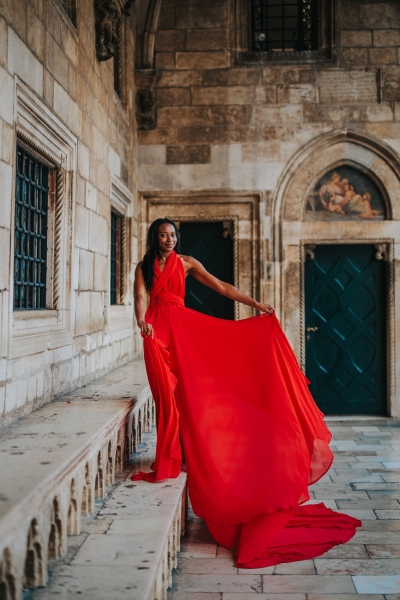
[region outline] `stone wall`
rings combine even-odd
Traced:
[[[185,198],[186,214],[178,213],[184,219],[206,220],[213,217],[211,207],[216,190],[226,203],[235,202],[235,194],[259,195],[256,229],[259,233],[259,262],[260,284],[257,288],[262,299],[273,302],[299,358],[304,350],[301,327],[304,304],[301,297],[303,240],[323,240],[338,243],[348,240],[390,241],[393,273],[399,271],[400,238],[397,218],[400,147],[400,4],[394,0],[339,0],[333,3],[332,52],[326,60],[243,58],[243,43],[240,34],[247,4],[246,0],[163,0],[156,30],[154,60],[151,65],[149,47],[141,53],[147,57],[146,68],[152,67],[155,81],[156,125],[139,132],[139,189],[142,194],[142,215],[161,216],[179,198]],[[392,221],[356,224],[343,222],[337,225],[304,222],[304,209],[311,188],[328,169],[349,162],[361,169],[377,170],[388,195]],[[394,310],[395,288],[391,287],[389,364],[391,371],[400,349],[393,341],[400,314]],[[400,398],[392,381],[388,408],[390,414],[400,414]],[[190,208],[191,202],[199,204],[199,198],[204,200],[202,215]],[[241,266],[243,279],[251,277],[249,261]],[[238,237],[252,243],[249,233],[243,230]],[[296,205],[295,215],[289,208],[294,201]],[[300,185],[293,189],[294,180]]]
[[[2,424],[128,361],[137,352],[132,307],[132,275],[137,252],[136,159],[136,136],[134,106],[134,19],[124,16],[120,99],[114,91],[113,59],[103,62],[97,60],[95,50],[95,19],[93,2],[79,2],[75,26],[69,19],[58,0],[5,0],[0,8],[0,134],[1,146],[0,177],[2,189],[0,220],[0,244],[2,256],[0,271],[0,416]],[[18,140],[47,158],[60,172],[60,187],[63,205],[53,232],[58,273],[55,310],[15,312],[13,306],[14,190],[17,135]],[[127,225],[126,290],[123,306],[110,306],[109,290],[110,272],[110,219],[112,202],[125,216]]]

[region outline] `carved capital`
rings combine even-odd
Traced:
[[[96,54],[99,61],[105,61],[115,56],[119,42],[118,35],[119,25],[121,21],[122,14],[129,6],[131,2],[126,2],[123,0],[94,0],[96,37]]]
[[[135,71],[136,94],[137,116],[138,129],[145,130],[155,129],[156,125],[156,100],[155,93],[158,76],[157,70],[149,69],[144,69]]]
[[[315,259],[315,255],[314,251],[316,247],[316,245],[314,244],[306,244],[304,247],[304,255],[306,260],[313,260]]]
[[[380,244],[375,244],[375,248],[377,251],[375,255],[376,260],[381,260],[388,261],[389,257],[389,251],[388,244],[386,243],[382,243]]]

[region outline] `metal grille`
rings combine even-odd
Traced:
[[[317,21],[318,0],[251,0],[251,47],[253,52],[285,52],[311,50],[317,49],[318,30]]]
[[[110,303],[113,305],[121,303],[121,290],[122,244],[122,226],[123,216],[113,211],[111,213],[111,238],[110,267]]]
[[[59,0],[62,7],[69,18],[74,25],[76,25],[76,1],[74,0]]]
[[[15,216],[14,284],[14,310],[41,309],[46,309],[46,278],[47,256],[47,229],[49,169],[23,149],[17,147],[16,197]]]

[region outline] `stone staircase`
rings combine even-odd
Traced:
[[[155,422],[155,410],[142,361],[137,360],[90,384],[41,408],[0,432],[0,600],[21,600],[23,590],[46,586],[48,577],[48,560],[64,557],[67,551],[67,535],[80,535],[81,517],[93,513],[95,500],[104,497],[115,480],[116,473],[122,471],[126,462],[141,442],[143,433],[150,430]],[[175,561],[182,526],[181,515],[185,508],[186,494],[186,476],[182,475],[173,484],[164,487],[140,482],[140,493],[130,496],[131,514],[128,534],[123,537],[128,559],[124,570],[133,570],[139,591],[129,597],[144,600],[161,600],[165,598]],[[146,511],[150,513],[157,524],[154,537],[149,536],[152,526],[144,528]],[[132,569],[145,552],[151,552],[151,562],[141,569]],[[88,548],[93,542],[101,557],[107,554],[107,543],[113,545],[110,538],[101,552],[98,539],[88,540]],[[108,574],[100,559],[100,568],[104,581],[119,577],[115,570]],[[127,494],[127,489],[122,486],[120,492]]]

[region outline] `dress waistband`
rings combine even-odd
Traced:
[[[184,301],[182,297],[172,293],[166,292],[159,292],[156,297],[152,297],[150,301],[150,305],[165,304],[171,305],[184,306]]]

